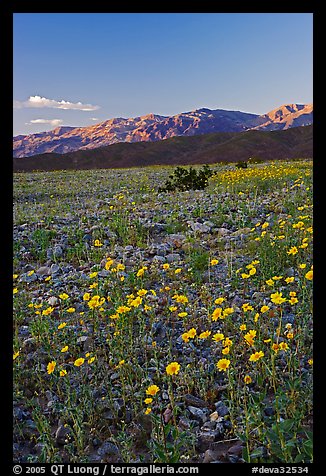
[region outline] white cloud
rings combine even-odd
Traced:
[[[93,121],[99,121],[99,118],[93,117],[90,119]]]
[[[49,124],[52,126],[58,126],[62,124],[64,120],[60,119],[34,119],[29,122],[31,123],[24,123],[28,125],[31,124]]]
[[[82,102],[73,103],[69,101],[62,100],[58,101],[50,99],[36,95],[37,96],[30,96],[27,101],[20,101],[14,100],[13,106],[15,109],[26,108],[45,108],[45,107],[58,109],[71,110],[91,111],[99,109],[100,106],[93,105],[80,103]]]

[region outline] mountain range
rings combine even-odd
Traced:
[[[214,133],[236,133],[248,131],[279,131],[313,124],[313,104],[285,104],[263,115],[219,109],[212,110],[207,108],[203,108],[170,116],[157,115],[152,113],[147,115],[130,118],[114,118],[88,127],[74,127],[62,126],[50,131],[27,135],[18,135],[13,138],[13,158],[22,158],[46,153],[65,154],[76,151],[96,149],[123,142],[131,143],[140,142],[155,142],[179,136],[184,137],[203,135]]]
[[[93,149],[79,150],[64,154],[52,153],[41,154],[30,157],[13,159],[13,171],[18,172],[40,170],[68,170],[117,168],[162,165],[213,164],[219,162],[229,162],[246,161],[250,158],[257,160],[270,160],[313,157],[313,125],[304,127],[295,127],[284,130],[271,131],[261,130],[250,130],[243,132],[220,132],[190,136],[174,137],[164,140],[158,140],[153,142],[119,143]]]

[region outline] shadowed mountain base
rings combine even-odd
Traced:
[[[297,127],[281,131],[271,131],[273,132],[251,130],[246,132],[236,133],[213,133],[189,137],[176,137],[155,142],[119,143],[95,149],[81,150],[64,154],[48,153],[25,158],[13,158],[13,172],[18,172],[38,170],[44,171],[72,169],[78,170],[86,169],[126,168],[143,166],[164,165],[210,164],[220,162],[235,162],[248,160],[250,157],[259,160],[270,160],[304,158],[313,158],[313,125],[302,127]]]

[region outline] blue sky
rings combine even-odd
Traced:
[[[312,77],[313,33],[313,15],[308,13],[103,13],[63,13],[16,13],[14,17],[14,86],[14,135],[50,130],[59,125],[82,126],[90,125],[115,117],[133,117],[150,113],[171,115],[203,107],[214,109],[220,108],[262,114],[285,103],[311,103],[313,99]]]

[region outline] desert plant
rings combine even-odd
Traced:
[[[204,165],[202,168],[197,171],[192,167],[188,169],[178,166],[169,177],[164,186],[159,189],[159,192],[168,192],[178,190],[184,191],[191,190],[201,190],[205,189],[208,185],[208,179],[213,175],[213,171],[209,167],[208,165]]]
[[[239,161],[236,165],[237,168],[247,168],[248,166],[248,162],[244,161]]]

